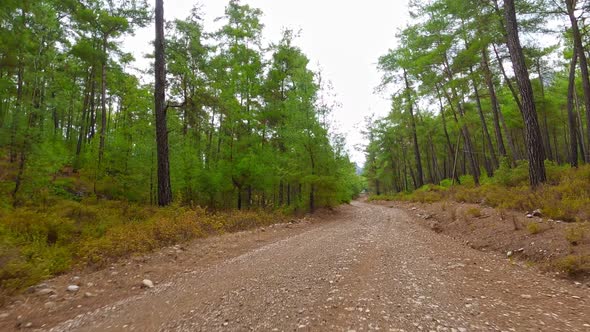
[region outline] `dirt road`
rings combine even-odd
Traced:
[[[329,221],[274,234],[269,228],[264,234],[266,240],[233,257],[220,257],[216,262],[202,266],[182,266],[186,270],[160,282],[155,288],[141,291],[61,322],[40,328],[54,331],[263,331],[366,331],[370,330],[393,331],[590,331],[590,288],[574,285],[571,281],[555,280],[541,274],[534,269],[512,264],[504,257],[471,249],[420,226],[401,210],[355,202],[351,206],[345,207]],[[260,232],[253,232],[245,237],[258,237]]]

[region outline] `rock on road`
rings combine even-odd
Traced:
[[[56,325],[51,331],[351,331],[481,331],[590,331],[590,289],[577,287],[564,280],[556,280],[533,269],[512,264],[504,257],[471,249],[421,226],[401,210],[356,202],[344,208],[333,220],[259,247],[236,257],[225,259],[210,267],[191,266],[192,272],[166,281],[142,293],[110,304]]]

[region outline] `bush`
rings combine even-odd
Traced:
[[[397,194],[399,195],[370,195],[368,199],[369,202],[374,201],[394,201],[403,200],[401,194]]]
[[[528,185],[529,180],[528,175],[528,162],[524,161],[518,161],[516,167],[511,168],[510,161],[506,158],[502,158],[499,169],[495,171],[493,179],[493,183],[499,184],[503,186],[513,187],[518,186],[524,186]]]
[[[571,226],[566,229],[565,233],[565,237],[568,242],[573,245],[577,245],[583,240],[585,233],[584,229],[579,225],[574,225],[576,226]]]
[[[467,215],[476,218],[478,218],[482,216],[482,213],[480,209],[475,207],[470,207],[466,212]]]
[[[463,175],[459,177],[459,180],[461,184],[461,186],[469,188],[471,188],[475,187],[475,181],[472,175]]]
[[[445,179],[440,182],[440,186],[446,188],[450,188],[453,184],[453,180],[451,179]]]
[[[574,255],[570,255],[558,260],[552,264],[551,264],[553,268],[564,273],[568,274],[568,276],[573,277],[590,273],[590,256],[586,255],[580,255],[578,256]]]
[[[529,222],[527,225],[527,231],[531,234],[537,234],[541,232],[542,230],[541,226],[538,223],[534,222]]]
[[[547,161],[548,183],[535,190],[531,189],[528,183],[528,164],[520,161],[515,168],[510,168],[508,161],[504,159],[494,178],[490,179],[478,187],[474,186],[472,176],[461,176],[462,184],[450,188],[451,179],[442,180],[440,186],[432,185],[427,185],[411,193],[400,193],[393,195],[370,196],[370,200],[392,200],[432,203],[448,198],[460,202],[486,205],[495,208],[527,211],[541,209],[546,217],[570,222],[590,220],[590,165],[586,165],[573,169],[568,166],[559,166]]]

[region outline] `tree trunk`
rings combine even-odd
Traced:
[[[282,206],[283,204],[284,186],[282,178],[279,183],[278,198],[278,206]]]
[[[96,106],[95,108],[96,100],[96,77],[93,77],[92,81],[92,85],[90,97],[90,111],[88,128],[87,143],[89,143],[92,138],[94,138],[96,131]]]
[[[541,65],[540,59],[536,59],[536,63],[538,78],[540,85],[541,98],[542,102],[543,123],[544,131],[545,136],[544,139],[546,143],[545,147],[547,154],[547,158],[552,161],[557,159],[558,150],[556,145],[555,147],[556,151],[556,155],[554,159],[551,144],[551,139],[549,129],[545,97],[544,82],[542,74]]]
[[[583,123],[579,109],[578,100],[577,94],[575,88],[574,91],[574,97],[573,99],[575,107],[574,107],[577,118],[577,123],[578,127],[577,134],[579,146],[582,158],[582,160],[586,163],[590,161],[586,159],[586,152],[584,134],[584,128]]]
[[[240,187],[237,187],[237,210],[241,210],[242,208],[242,191]]]
[[[414,152],[416,164],[416,172],[417,170],[415,187],[417,188],[423,187],[424,180],[421,158],[419,144],[417,134],[416,124],[413,109],[413,104],[412,99],[410,94],[411,92],[408,79],[406,70],[404,69],[403,73],[405,82],[406,90],[406,95],[410,117],[412,131],[412,135],[414,148]]]
[[[567,99],[567,109],[569,125],[570,143],[569,141],[571,151],[570,164],[573,167],[578,167],[578,155],[577,130],[577,124],[576,117],[574,113],[574,101],[575,79],[577,59],[576,53],[574,52],[570,65],[569,80]]]
[[[166,78],[164,44],[164,17],[163,0],[156,0],[155,17],[155,28],[156,32],[155,49],[155,105],[156,129],[158,176],[158,205],[165,206],[170,204],[172,200],[172,196],[170,178],[169,153],[168,148],[168,137],[165,100]]]
[[[76,157],[80,157],[79,156],[81,152],[84,139],[86,132],[89,111],[90,97],[90,90],[92,87],[92,82],[94,75],[94,69],[92,69],[88,75],[87,79],[86,88],[84,92],[84,97],[81,117],[80,122],[78,137],[76,149]]]
[[[565,0],[569,17],[571,22],[573,38],[575,47],[575,52],[577,53],[581,70],[582,85],[584,93],[584,101],[586,113],[587,129],[587,135],[588,142],[587,146],[590,146],[590,78],[586,56],[582,42],[582,38],[575,13],[575,9],[577,0]],[[585,160],[590,162],[590,147],[585,150],[587,154]]]
[[[499,152],[502,157],[507,157],[507,152],[504,143],[501,130],[499,118],[499,113],[500,113],[498,101],[493,81],[493,76],[489,66],[488,51],[484,48],[482,51],[482,68],[484,72],[485,80],[490,96],[490,102],[491,104],[494,122],[494,128]]]
[[[17,137],[18,127],[20,116],[22,112],[23,93],[24,79],[24,66],[19,59],[19,64],[17,72],[17,96],[15,105],[15,109],[13,113],[11,126],[10,145],[10,163],[15,163],[17,158]]]
[[[403,181],[404,191],[407,192],[409,191],[408,181],[408,177],[407,170],[408,169],[407,162],[406,149],[404,144],[402,142],[402,153],[403,167],[404,165],[403,172]]]
[[[560,151],[558,144],[557,129],[556,127],[553,127],[553,145],[555,149],[555,160],[559,166],[560,164],[561,166],[561,160],[559,151]]]
[[[493,169],[497,168],[499,164],[490,135],[488,129],[483,112],[479,91],[477,84],[473,78],[472,81],[473,87],[476,100],[476,104],[478,111],[481,123],[484,136],[484,140],[487,145],[491,159],[492,167],[488,169],[488,176],[493,178]],[[485,159],[485,153],[484,156]]]
[[[247,205],[249,210],[250,208],[251,210],[253,203],[253,189],[251,185],[249,185],[247,190],[248,200]]]
[[[518,94],[506,72],[504,67],[503,62],[495,45],[493,43],[493,48],[495,53],[498,64],[504,79],[509,89],[510,90],[514,100],[520,110],[522,110],[522,104],[521,102]]]
[[[522,100],[522,112],[524,120],[525,128],[527,152],[529,161],[529,179],[532,187],[536,187],[546,181],[546,175],[544,163],[545,157],[545,153],[543,148],[541,135],[539,127],[534,99],[533,91],[520,42],[518,32],[518,26],[514,4],[514,0],[505,0],[504,4],[507,38],[507,44],[509,49],[516,78],[519,87]]]
[[[479,186],[479,179],[480,173],[479,166],[475,157],[473,146],[471,139],[471,135],[468,128],[466,124],[461,125],[453,106],[451,97],[446,92],[445,94],[447,99],[449,103],[450,107],[453,112],[454,119],[457,124],[460,128],[464,141],[464,155],[468,156],[462,160],[464,161],[463,168],[463,174],[466,174],[465,167],[465,162],[469,159],[470,166],[472,175],[474,179],[475,184]],[[457,107],[458,107],[459,115],[463,120],[465,113],[461,101],[458,101]],[[447,63],[446,69],[449,81],[453,81],[452,75],[450,71],[450,68]],[[451,89],[453,95],[453,99],[458,100],[458,96],[456,91],[453,86]]]
[[[20,189],[22,183],[24,171],[26,160],[26,155],[25,151],[21,151],[19,162],[19,165],[17,175],[15,181],[15,187],[12,193],[13,204],[13,208],[19,205],[18,193]]]
[[[101,82],[101,122],[100,137],[98,163],[98,167],[100,168],[104,153],[105,142],[106,128],[107,124],[106,95],[106,75],[107,53],[107,49],[108,35],[105,33],[103,36],[102,45],[102,49],[104,58],[102,64],[101,73],[102,77]]]
[[[449,149],[450,155],[454,157],[454,150],[453,146],[451,142],[446,123],[446,119],[445,112],[442,100],[437,86],[438,98],[440,106],[440,112],[442,120],[443,128],[448,149]]]
[[[309,203],[309,213],[313,213],[315,209],[315,186],[313,182],[310,184]],[[315,159],[311,149],[311,147],[309,147],[310,156],[311,168],[311,174],[313,177],[316,173],[316,170]]]
[[[73,92],[70,96],[70,101],[68,109],[68,113],[66,127],[66,136],[65,134],[66,141],[69,145],[71,142],[72,133],[73,127],[74,115],[75,95]],[[74,80],[76,79],[74,76]]]

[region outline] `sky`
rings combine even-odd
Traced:
[[[388,113],[390,104],[388,96],[376,94],[374,90],[379,84],[381,76],[376,67],[378,58],[396,45],[394,34],[408,22],[408,0],[296,0],[242,0],[243,3],[262,10],[263,16],[261,20],[265,27],[263,35],[267,43],[280,41],[282,28],[289,28],[302,31],[295,43],[309,57],[312,70],[322,69],[323,79],[331,81],[335,98],[341,106],[333,112],[334,130],[345,135],[352,160],[361,166],[364,162],[364,153],[354,148],[366,144],[361,133],[365,117],[374,114],[381,116]],[[217,26],[214,19],[223,15],[227,1],[215,0],[164,0],[165,20],[170,21],[176,18],[187,18],[191,8],[197,3],[202,4],[206,30],[211,30]],[[138,66],[146,66],[147,62],[141,59],[150,49],[154,34],[153,26],[138,31],[124,41],[123,48],[128,52],[133,52],[138,60]]]

